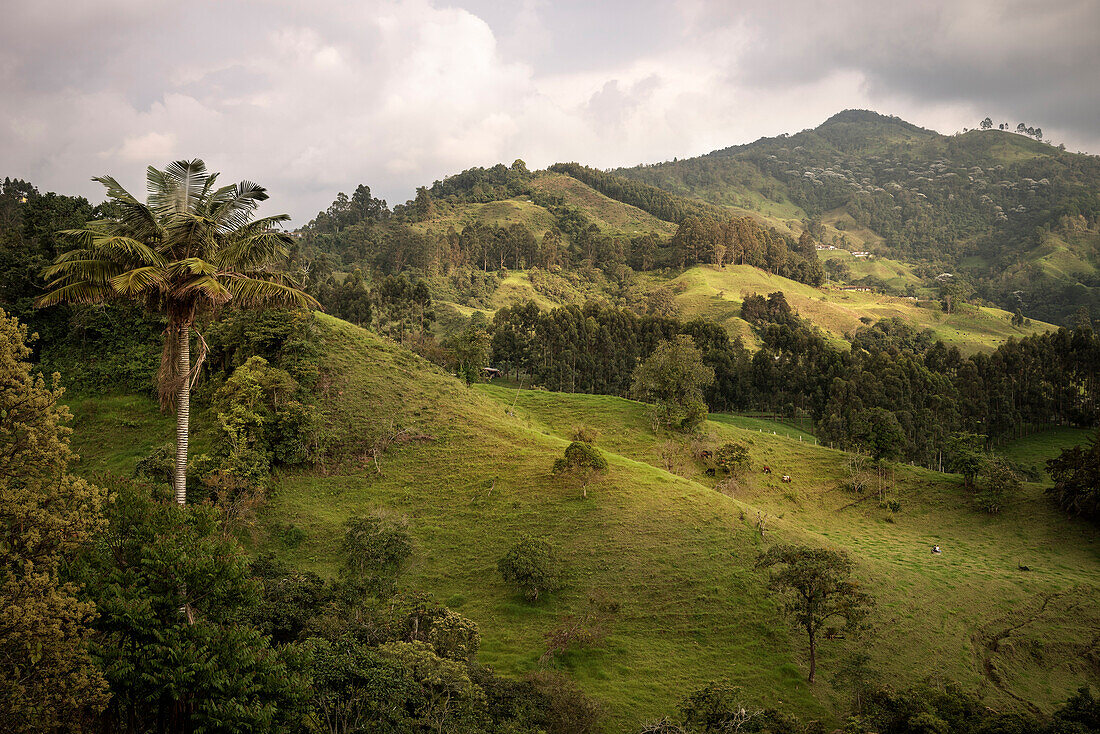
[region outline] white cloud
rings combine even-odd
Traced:
[[[1039,105],[1020,110],[1019,78],[1039,75],[1041,52],[1070,25],[1083,23],[1075,3],[1047,7],[1038,15],[978,0],[946,14],[942,6],[884,12],[859,1],[837,4],[823,17],[813,3],[642,2],[596,12],[582,2],[526,2],[471,10],[418,0],[284,2],[211,0],[177,4],[115,0],[97,13],[70,12],[61,0],[19,5],[0,32],[0,155],[6,174],[28,178],[44,188],[101,197],[89,177],[109,172],[140,191],[144,167],[178,157],[201,157],[230,179],[250,178],[270,187],[274,206],[301,222],[361,181],[392,202],[411,197],[414,187],[471,166],[525,159],[532,168],[567,159],[604,167],[681,157],[814,125],[844,107],[871,107],[949,132],[989,115],[1037,123],[1073,145],[1100,145],[1095,119],[1098,91],[1047,83]],[[1063,41],[1051,62],[1065,76],[1090,53],[1079,42]],[[966,96],[974,82],[948,78],[943,69],[980,73],[982,95]],[[606,23],[607,43],[595,50],[585,23]],[[1027,34],[1030,27],[1038,31],[1006,51],[1004,38]],[[609,35],[622,18],[621,29],[646,41]]]

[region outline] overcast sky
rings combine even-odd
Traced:
[[[469,167],[524,159],[531,169],[570,159],[604,168],[690,156],[765,136],[812,127],[843,108],[872,108],[949,134],[984,118],[1037,125],[1071,150],[1100,151],[1100,1],[925,0],[896,3],[873,0],[626,1],[560,0],[484,0],[375,2],[371,0],[162,0],[32,0],[5,3],[0,33],[0,174],[29,179],[42,189],[104,198],[92,175],[112,174],[140,195],[146,165],[199,156],[230,180],[252,179],[268,187],[273,198],[263,213],[289,212],[299,225],[361,182],[392,204],[411,198],[415,187]]]

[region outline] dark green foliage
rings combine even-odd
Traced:
[[[587,442],[576,440],[567,445],[563,456],[555,460],[552,469],[552,474],[571,478],[581,484],[583,496],[587,498],[587,487],[590,481],[597,475],[606,473],[609,467],[606,459],[599,450]]]
[[[355,732],[373,732],[399,734],[416,730],[416,723],[408,714],[414,710],[421,694],[420,687],[407,667],[352,639],[342,638],[332,641],[320,638],[311,638],[302,646],[310,678],[309,697],[310,718],[317,729],[337,734],[351,734]]]
[[[872,597],[851,579],[852,564],[846,552],[777,544],[760,556],[757,567],[767,569],[775,569],[770,576],[771,587],[782,597],[785,611],[796,626],[807,634],[810,665],[808,680],[813,683],[816,669],[816,647],[819,636],[830,622],[843,622],[843,629],[852,635],[860,631],[874,603]]]
[[[1078,446],[1062,451],[1059,456],[1047,462],[1047,470],[1055,482],[1047,491],[1064,511],[1094,520],[1100,520],[1100,432],[1098,432],[1087,447]]]
[[[319,415],[313,407],[299,402],[300,386],[286,371],[270,366],[264,357],[253,356],[234,371],[215,393],[209,409],[216,417],[219,438],[212,456],[197,457],[194,463],[203,477],[213,485],[225,484],[226,480],[240,488],[263,487],[268,484],[272,467],[299,465],[312,461],[319,454]]]
[[[318,612],[331,595],[323,580],[314,573],[296,571],[277,560],[273,554],[264,554],[252,561],[249,568],[250,575],[261,585],[260,596],[250,612],[251,622],[264,634],[270,636],[275,643],[282,644],[299,640],[310,621]]]
[[[398,574],[412,553],[412,541],[404,522],[391,516],[369,515],[350,518],[345,524],[345,533],[341,548],[346,558],[342,573],[349,582],[380,598],[385,598],[393,593]]]
[[[498,562],[498,570],[505,581],[518,587],[529,601],[537,601],[540,595],[555,591],[561,586],[561,574],[552,548],[548,542],[527,535],[515,543]]]
[[[734,442],[727,442],[718,447],[714,453],[714,463],[728,473],[734,475],[739,475],[748,471],[751,466],[751,460],[747,448],[742,444]]]
[[[602,707],[595,701],[585,695],[571,680],[560,674],[550,671],[541,671],[530,676],[528,680],[545,701],[546,734],[596,734],[601,731]]]
[[[316,385],[319,375],[319,346],[312,333],[312,314],[305,311],[294,311],[279,309],[267,309],[256,311],[241,311],[227,314],[221,319],[211,324],[203,331],[208,347],[207,365],[213,376],[227,376],[253,356],[263,357],[272,367],[286,371],[304,390],[310,390]]]
[[[716,208],[694,201],[674,196],[661,189],[575,163],[558,163],[550,166],[549,170],[568,175],[581,181],[607,196],[645,211],[660,219],[678,224],[688,216],[704,216],[717,212]]]
[[[475,314],[466,324],[464,328],[450,339],[448,345],[451,357],[451,361],[456,373],[467,385],[485,380],[484,368],[489,366],[491,351],[491,338],[489,332],[489,325],[481,314]]]
[[[148,487],[124,482],[116,487],[109,513],[110,526],[101,543],[75,569],[88,597],[96,603],[99,615],[95,623],[99,636],[93,651],[111,687],[112,699],[104,715],[104,726],[113,731],[138,733],[155,728],[169,733],[202,730],[235,732],[278,731],[288,729],[298,709],[301,683],[293,667],[248,620],[258,600],[258,587],[250,580],[246,558],[238,545],[221,530],[213,509],[207,506],[180,506],[152,497]]]
[[[977,506],[981,509],[991,514],[999,513],[1020,489],[1021,485],[1021,479],[1009,462],[999,457],[991,456],[985,461],[980,473],[975,498]]]

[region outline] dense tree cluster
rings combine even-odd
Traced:
[[[500,309],[493,320],[493,364],[529,375],[536,383],[553,390],[627,395],[634,366],[647,359],[658,345],[682,333],[691,336],[715,379],[703,394],[712,410],[755,409],[811,417],[826,440],[880,456],[925,462],[940,461],[950,435],[963,430],[996,438],[1011,435],[1025,424],[1070,423],[1089,426],[1097,420],[1097,387],[1100,383],[1100,340],[1088,324],[1007,342],[992,353],[967,357],[894,319],[857,330],[851,350],[840,350],[792,311],[781,293],[745,298],[742,314],[755,325],[762,346],[754,355],[718,325],[700,320],[682,322],[670,317],[638,316],[631,311],[591,303],[541,312],[533,303]]]

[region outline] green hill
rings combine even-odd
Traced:
[[[748,445],[756,467],[769,462],[777,474],[752,474],[718,492],[684,440],[651,432],[643,405],[618,398],[478,386],[471,388],[397,345],[331,317],[318,315],[312,327],[324,370],[316,393],[332,441],[345,448],[343,461],[279,477],[263,516],[268,528],[295,526],[306,533],[300,546],[286,547],[274,531],[258,542],[295,565],[328,574],[336,570],[341,523],[376,508],[406,516],[415,542],[414,560],[402,583],[426,592],[478,622],[484,636],[481,659],[508,676],[536,669],[546,635],[566,613],[581,613],[592,594],[617,604],[604,643],[566,654],[559,665],[608,708],[613,731],[632,731],[641,721],[669,713],[683,696],[713,678],[734,681],[752,701],[816,718],[844,708],[846,695],[829,682],[845,651],[866,650],[884,679],[902,684],[937,675],[983,691],[994,708],[1021,707],[1020,697],[1048,710],[1083,680],[1098,680],[1094,658],[1100,559],[1095,531],[1064,519],[1032,484],[997,518],[971,510],[958,478],[898,465],[890,498],[901,503],[897,513],[841,489],[850,455],[765,431],[763,424],[741,427],[721,417],[706,424],[704,442],[738,440]],[[812,688],[804,682],[803,643],[782,618],[753,563],[759,550],[777,540],[844,548],[854,554],[858,575],[879,599],[874,638],[823,643],[822,676]],[[125,470],[137,455],[171,435],[146,398],[118,398],[107,401],[76,400],[76,449],[86,453],[82,471]],[[546,536],[559,550],[570,576],[567,589],[532,606],[503,584],[494,567],[499,556],[520,532]],[[597,443],[608,456],[611,473],[589,487],[588,497],[548,472],[578,425],[598,431]],[[379,435],[403,435],[375,463],[370,451]],[[942,557],[927,552],[931,543],[945,548]],[[778,482],[780,472],[794,475],[791,485]],[[765,538],[755,529],[764,517]]]
[[[799,229],[807,222],[824,241],[954,271],[972,280],[980,292],[1011,310],[1020,307],[1031,317],[1064,323],[1080,305],[1100,306],[1100,285],[1094,277],[1100,254],[1100,163],[1095,156],[1075,154],[1004,129],[976,130],[950,137],[872,112],[850,110],[835,115],[817,128],[720,150],[700,157],[619,170],[614,173],[686,197],[735,210],[750,210],[776,225]]]

